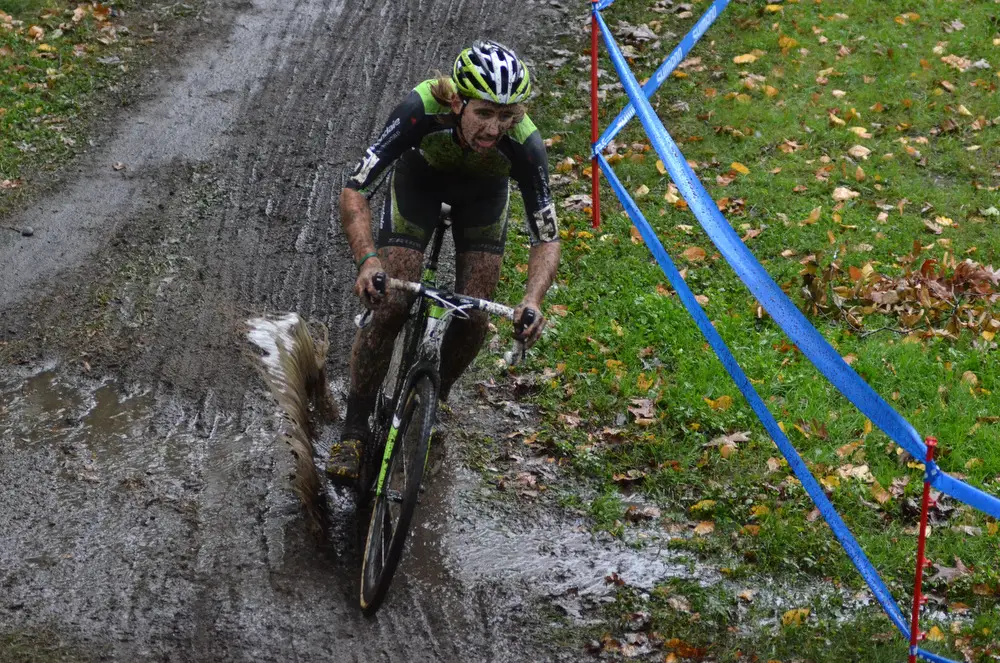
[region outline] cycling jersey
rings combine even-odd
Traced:
[[[454,227],[459,232],[462,225],[481,227],[491,224],[493,229],[485,233],[495,242],[499,238],[502,253],[502,238],[496,228],[506,229],[506,193],[508,178],[516,180],[524,202],[527,228],[532,245],[559,240],[556,216],[549,189],[546,152],[538,130],[527,115],[498,140],[496,147],[482,154],[460,145],[451,108],[438,103],[430,92],[434,79],[419,84],[393,111],[380,136],[361,159],[345,185],[366,194],[390,165],[397,163],[392,192],[383,221],[379,244],[384,244],[390,235],[397,239],[388,243],[413,246],[424,245],[423,234],[429,234],[427,224],[437,225],[437,215],[433,199],[426,205],[398,198],[416,196],[433,197],[452,204]],[[472,201],[494,201],[486,215],[493,216],[501,209],[503,218],[472,219],[476,212],[484,213],[482,205],[477,210]],[[460,219],[463,201],[469,201],[468,225]],[[416,218],[406,218],[408,209],[428,209]],[[401,171],[405,171],[407,187],[394,185]],[[453,201],[452,196],[459,203],[458,216]],[[407,232],[413,239],[408,245]]]

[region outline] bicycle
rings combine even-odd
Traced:
[[[389,288],[405,290],[417,294],[406,323],[396,339],[388,373],[378,393],[371,421],[371,444],[366,445],[358,486],[360,519],[367,507],[371,510],[363,556],[359,600],[364,614],[373,614],[383,601],[400,560],[418,499],[436,417],[441,345],[451,316],[467,316],[465,310],[478,310],[513,320],[514,309],[499,303],[437,289],[437,267],[445,230],[451,225],[444,205],[441,220],[433,235],[432,248],[426,260],[421,283],[385,278],[385,273],[376,275],[375,286],[383,293]],[[505,354],[506,363],[512,366],[524,359],[524,342],[515,341],[514,348]],[[521,327],[527,328],[535,321],[534,310],[528,309],[522,313]],[[357,316],[356,324],[363,328],[371,318],[371,310]]]

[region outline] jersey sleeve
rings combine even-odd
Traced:
[[[533,122],[526,116],[510,132],[513,147],[511,175],[517,183],[523,199],[526,216],[526,223],[531,245],[559,240],[559,235],[556,214],[550,191],[546,150],[540,134]]]
[[[383,130],[376,141],[368,148],[346,180],[345,186],[363,193],[368,193],[371,186],[379,177],[405,150],[418,144],[420,139],[420,132],[426,120],[425,104],[420,93],[414,90],[393,110]]]

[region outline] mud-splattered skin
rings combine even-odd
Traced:
[[[391,289],[386,295],[375,300],[374,314],[371,323],[357,333],[351,356],[351,391],[348,402],[345,436],[367,437],[367,420],[374,403],[375,396],[388,368],[395,338],[405,322],[413,294]],[[486,335],[488,321],[486,312],[470,312],[468,319],[453,318],[446,333],[442,348],[441,383],[441,399],[446,399],[453,384],[478,354]],[[482,298],[492,298],[499,279],[501,256],[482,252],[456,253],[456,292]],[[379,267],[393,278],[419,280],[424,255],[417,251],[400,247],[388,247],[380,250]]]

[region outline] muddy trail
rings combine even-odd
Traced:
[[[275,443],[276,413],[244,337],[249,316],[293,310],[330,328],[329,376],[342,388],[357,302],[350,290],[355,274],[335,209],[342,178],[399,98],[474,38],[487,35],[527,51],[570,20],[558,4],[536,0],[306,0],[210,1],[173,34],[133,92],[136,102],[108,117],[92,146],[7,223],[34,227],[34,237],[0,237],[0,659],[34,661],[499,661],[576,660],[580,649],[560,650],[549,637],[537,587],[555,553],[545,528],[514,527],[511,515],[493,516],[476,503],[478,482],[447,453],[412,548],[379,615],[365,620],[357,608],[358,551],[352,541],[350,500],[334,501],[342,512],[340,537],[323,544],[312,536],[288,481],[290,454]],[[581,562],[579,585],[598,585],[608,568]],[[574,572],[564,559],[554,593],[576,591]],[[503,549],[503,562],[491,567],[490,552]],[[568,525],[573,542],[584,537]]]

